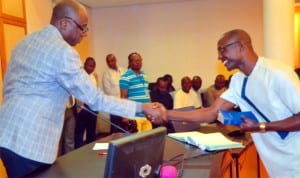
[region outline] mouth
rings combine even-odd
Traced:
[[[228,60],[224,60],[223,63],[225,66],[228,62]]]

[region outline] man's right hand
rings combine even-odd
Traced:
[[[166,122],[167,122],[167,111],[165,107],[160,103],[156,102],[152,102],[154,103],[143,103],[142,106],[142,112],[146,115],[147,119],[151,121],[152,123],[157,124],[162,124]]]

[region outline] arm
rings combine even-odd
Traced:
[[[278,121],[271,122],[267,123],[265,123],[265,131],[299,131],[300,129],[300,113],[298,113],[294,115],[285,119]],[[243,122],[240,126],[241,131],[260,131],[259,123],[257,123],[251,120],[246,118],[242,118]]]
[[[284,72],[278,72],[276,76],[272,79],[277,82],[276,83],[276,87],[272,87],[277,96],[288,108],[292,113],[296,113],[291,116],[286,118],[282,118],[282,120],[265,123],[265,130],[268,131],[299,131],[300,129],[300,115],[299,111],[300,105],[299,101],[300,97],[299,93],[300,89],[299,83],[299,79],[295,74],[293,71],[287,70]],[[244,122],[240,125],[241,131],[260,131],[259,124],[253,122],[248,119],[244,118],[242,118]]]
[[[128,90],[126,89],[120,89],[120,97],[123,98],[128,98]]]
[[[233,108],[234,106],[234,104],[228,101],[221,98],[218,98],[214,103],[212,106],[206,108],[198,109],[190,111],[177,111],[171,110],[167,111],[167,115],[168,119],[180,121],[197,122],[210,122],[214,121],[217,117],[220,109],[228,110]]]

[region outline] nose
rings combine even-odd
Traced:
[[[80,36],[82,37],[86,37],[87,35],[87,33],[85,32],[81,32]]]
[[[223,61],[223,56],[221,52],[218,52],[218,60]]]

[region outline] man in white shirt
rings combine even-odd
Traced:
[[[207,88],[207,89],[204,94],[205,101],[206,101],[205,105],[206,107],[210,106],[214,103],[216,99],[220,97],[223,92],[227,89],[226,84],[226,80],[224,75],[220,74],[216,76],[214,84]]]
[[[202,106],[203,106],[202,96],[202,92],[201,88],[202,84],[202,80],[200,76],[196,75],[194,77],[193,75],[192,82],[192,90],[194,90],[196,94],[197,94]]]
[[[229,88],[209,107],[191,112],[168,111],[168,117],[174,120],[183,120],[186,122],[209,122],[214,121],[217,117],[220,109],[226,110],[230,110],[237,106],[243,111],[252,111],[258,120],[258,123],[248,118],[242,117],[243,122],[240,126],[241,131],[251,131],[252,138],[259,155],[267,171],[269,177],[273,178],[292,177],[300,177],[300,154],[299,150],[300,144],[300,86],[299,79],[292,67],[278,61],[259,57],[254,50],[252,44],[249,34],[243,30],[239,29],[234,29],[223,34],[217,44],[218,56],[219,59],[229,71],[240,69],[232,77]]]
[[[191,89],[192,87],[192,82],[190,78],[191,77],[186,76],[182,78],[181,82],[181,86],[182,88],[175,93],[174,100],[174,109],[186,107],[190,106],[194,106],[194,108],[201,108],[201,103],[200,99],[195,91]]]
[[[102,77],[103,90],[105,94],[112,96],[118,97],[119,99],[120,95],[119,81],[121,77],[121,76],[125,71],[125,69],[117,65],[117,60],[114,54],[108,54],[106,57],[106,61],[108,68],[104,73]],[[122,119],[121,117],[114,115],[111,114],[110,116],[111,122],[121,127]],[[111,133],[120,132],[120,130],[112,126],[111,127]]]
[[[78,117],[76,118],[75,131],[75,148],[78,148],[82,146],[86,143],[86,144],[91,142],[95,140],[96,138],[96,130],[97,118],[98,112],[91,109],[90,108],[87,104],[84,104],[85,107],[90,110],[90,112],[83,109],[78,113]],[[98,87],[98,82],[96,73],[94,73],[94,71],[96,67],[96,63],[94,58],[92,57],[87,57],[84,63],[84,69],[89,76],[89,77],[91,81],[95,87]],[[86,131],[86,139],[84,143],[84,134]]]

